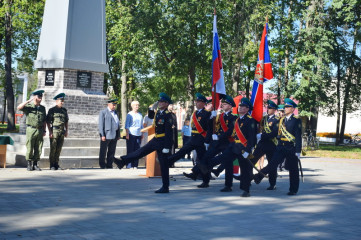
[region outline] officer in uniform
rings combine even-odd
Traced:
[[[50,169],[55,170],[61,169],[59,166],[59,158],[62,148],[64,141],[64,137],[68,137],[68,120],[69,120],[68,116],[67,111],[63,106],[65,98],[65,93],[60,93],[53,98],[56,102],[56,106],[50,108],[46,117],[46,120],[49,132],[50,144],[50,155],[49,153]]]
[[[43,137],[46,133],[46,110],[44,106],[40,105],[43,96],[44,90],[37,90],[32,93],[33,97],[18,106],[17,109],[23,111],[26,116],[26,126],[27,124],[26,133],[26,145],[27,151],[25,156],[28,163],[27,168],[28,171],[36,170],[41,171],[40,166],[39,168],[38,163],[42,151],[43,141]]]
[[[208,132],[206,137],[205,144],[208,149],[207,151],[200,161],[200,163],[195,166],[190,174],[184,173],[185,176],[194,180],[196,180],[197,176],[201,173],[200,165],[208,165],[207,162],[218,154],[223,152],[228,146],[230,142],[234,142],[232,135],[234,129],[234,125],[236,118],[238,117],[232,114],[232,108],[236,106],[232,97],[225,95],[221,106],[223,111],[223,113],[217,115],[217,111],[211,111],[211,119],[215,118],[215,128],[213,132],[213,124],[210,124],[210,128]],[[205,188],[209,187],[210,175],[208,174],[203,176],[203,183],[197,187],[201,188]],[[228,175],[229,173],[231,178],[233,173],[232,163],[227,165],[231,165],[226,168],[226,179],[230,178]],[[233,191],[232,190],[231,186],[226,186],[220,191],[225,192]],[[223,171],[223,169],[219,171]]]
[[[210,122],[210,118],[211,112],[204,109],[207,102],[207,100],[201,93],[196,93],[196,111],[194,111],[191,117],[191,137],[189,141],[176,153],[169,157],[168,159],[170,166],[174,164],[177,160],[182,158],[185,154],[195,149],[197,154],[197,159],[202,159],[203,156],[206,150],[206,148],[204,144]]]
[[[299,187],[299,171],[298,164],[300,156],[302,143],[301,136],[302,124],[300,119],[296,116],[293,113],[297,105],[295,102],[288,98],[284,99],[285,107],[285,116],[280,119],[277,138],[278,142],[277,148],[272,159],[266,167],[262,169],[260,173],[254,175],[254,180],[258,185],[264,176],[264,174],[268,174],[276,170],[278,165],[286,158],[286,162],[289,170],[290,182],[289,193],[288,191],[287,195],[296,195],[298,191]]]
[[[253,156],[251,154],[256,142],[256,121],[250,116],[248,112],[252,109],[252,105],[248,98],[242,98],[239,104],[238,108],[239,118],[237,118],[234,125],[234,129],[232,133],[232,137],[234,138],[234,142],[230,142],[226,150],[220,155],[211,159],[207,162],[208,164],[206,169],[201,166],[201,170],[204,175],[213,168],[213,166],[220,164],[225,164],[226,168],[228,167],[232,168],[233,162],[237,157],[241,169],[240,184],[240,188],[244,191],[241,196],[244,197],[249,197],[250,195],[249,191],[250,187],[250,183],[252,179],[252,163],[248,160]],[[225,183],[226,187],[231,188],[233,179],[232,174],[226,175]]]
[[[173,124],[172,117],[170,113],[167,109],[169,104],[173,103],[172,102],[169,96],[164,93],[159,93],[158,108],[159,110],[154,113],[155,108],[150,110],[148,115],[152,120],[154,117],[153,125],[155,128],[155,137],[145,145],[136,151],[124,156],[121,156],[120,159],[115,158],[114,162],[118,166],[119,170],[132,161],[143,157],[156,150],[160,164],[163,186],[158,190],[154,193],[169,193],[169,168],[167,158],[170,152],[170,148],[172,147],[173,136],[173,130],[172,128]]]
[[[257,136],[257,140],[258,142],[256,147],[253,153],[254,157],[252,160],[253,164],[256,164],[259,159],[265,154],[269,162],[272,159],[278,143],[276,138],[278,133],[278,128],[279,118],[275,114],[278,107],[273,101],[269,100],[267,102],[268,106],[267,107],[267,114],[262,119],[260,123],[260,132]],[[269,181],[270,185],[266,190],[275,190],[276,188],[277,169],[275,169],[269,173]]]

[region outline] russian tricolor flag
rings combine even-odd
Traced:
[[[220,99],[220,95],[225,95],[226,93],[224,79],[222,61],[218,35],[217,28],[216,19],[216,15],[214,15],[213,30],[213,41],[212,62],[212,89],[213,103],[214,109],[218,109],[219,107]]]
[[[255,79],[254,79],[252,92],[251,101],[253,108],[251,115],[256,121],[260,122],[262,118],[263,114],[263,83],[273,78],[273,74],[271,61],[269,51],[267,37],[268,23],[266,23],[264,28],[260,45],[256,69],[255,74]]]

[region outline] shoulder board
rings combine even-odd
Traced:
[[[280,117],[278,116],[276,116],[275,119],[280,120]]]
[[[299,119],[299,116],[298,115],[294,115],[294,118]]]
[[[253,117],[251,115],[247,115],[248,118],[252,119]]]
[[[170,112],[167,110],[165,110],[165,113],[168,114]]]

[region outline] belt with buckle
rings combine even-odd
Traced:
[[[155,134],[155,136],[156,138],[165,137],[165,133],[161,133],[163,134]]]
[[[38,127],[36,127],[29,125],[26,126],[31,128],[38,129],[42,129],[43,127],[44,126]]]
[[[54,126],[51,128],[56,129],[62,129],[62,127],[58,126]]]

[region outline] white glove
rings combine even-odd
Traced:
[[[156,110],[158,107],[158,101],[156,101],[150,108],[150,110]]]
[[[212,139],[216,141],[217,140],[219,140],[218,135],[214,134],[212,134]]]
[[[300,159],[300,155],[302,154],[298,153],[295,153],[295,155],[296,155],[298,159]]]
[[[257,140],[258,142],[261,138],[262,133],[258,133],[260,134],[257,134]]]
[[[242,155],[245,159],[249,156],[249,153],[248,152],[244,152]]]
[[[163,148],[162,151],[162,153],[166,154],[169,153],[169,149],[165,148]]]
[[[204,144],[204,145],[206,149],[207,151],[209,147],[209,144],[205,143]]]
[[[217,111],[211,111],[211,114],[210,119],[212,119],[217,116]]]

